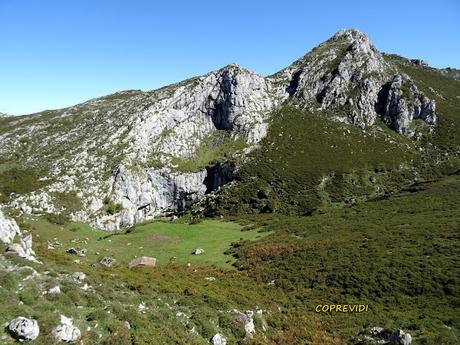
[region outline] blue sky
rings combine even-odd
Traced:
[[[263,75],[269,75],[287,65],[342,28],[356,28],[367,33],[379,50],[414,58],[423,58],[436,67],[460,67],[460,0],[416,1],[326,1],[280,1],[258,0],[206,1],[75,0],[0,0],[0,112],[22,114],[72,105],[99,96],[126,89],[138,89],[149,90],[193,76],[201,75],[230,63],[236,63]]]

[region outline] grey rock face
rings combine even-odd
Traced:
[[[7,218],[0,209],[0,241],[6,244],[8,244],[12,242],[16,236],[17,235],[21,236],[21,232],[16,222],[12,219]]]
[[[65,316],[61,314],[61,324],[53,328],[52,333],[56,339],[56,340],[69,343],[74,343],[79,340],[81,336],[81,332],[78,328],[73,325],[72,319]]]
[[[397,74],[389,85],[381,91],[381,102],[377,110],[381,111],[383,116],[398,133],[410,136],[414,136],[414,131],[409,128],[412,120],[419,118],[431,125],[435,125],[437,117],[435,112],[436,106],[435,101],[427,98],[421,93],[407,75],[401,75]]]
[[[314,110],[318,101],[320,109],[327,109],[334,108],[339,110],[336,120],[348,122],[364,127],[373,124],[377,116],[374,109],[380,87],[385,81],[385,75],[391,71],[391,66],[386,63],[382,55],[371,43],[366,35],[356,30],[343,30],[299,60],[273,77],[278,83],[282,83],[290,95],[300,103],[305,104]]]
[[[392,91],[400,89],[403,84],[397,81],[401,78],[396,69],[385,61],[382,55],[372,44],[366,35],[356,30],[342,30],[329,40],[284,70],[272,77],[277,84],[281,84],[298,103],[305,105],[311,110],[315,110],[319,105],[319,109],[336,109],[333,120],[351,123],[363,127],[373,125],[376,119],[381,116],[381,108],[384,108],[383,115],[390,116],[391,120],[389,124],[401,134],[414,135],[409,129],[410,122],[417,117],[431,125],[436,123],[435,106],[434,102],[425,97],[415,86],[408,76],[404,76],[404,84],[410,85],[407,96],[414,100],[414,104],[405,102],[401,97],[401,92],[388,92],[389,84]],[[388,103],[392,103],[391,110],[387,109]],[[386,94],[386,98],[382,100],[382,94]]]
[[[32,235],[28,234],[27,235],[22,233],[19,227],[14,219],[10,219],[5,216],[0,209],[0,241],[8,245],[7,249],[7,253],[18,255],[20,257],[37,263],[41,263],[36,257],[36,255],[32,248]],[[13,243],[13,242],[17,235],[19,239],[19,243]]]
[[[7,328],[11,335],[16,339],[20,341],[32,341],[36,339],[39,335],[39,327],[37,321],[33,319],[29,319],[24,317],[18,317],[10,322]]]

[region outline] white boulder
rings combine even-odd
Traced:
[[[31,341],[36,339],[39,335],[39,327],[37,321],[33,319],[29,319],[24,317],[18,317],[10,322],[7,328],[10,334],[16,339],[20,341]]]
[[[214,345],[225,345],[227,344],[227,340],[226,339],[222,334],[218,333],[211,338],[211,344]]]

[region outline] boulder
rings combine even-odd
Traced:
[[[248,310],[243,313],[236,311],[235,319],[235,323],[240,324],[242,325],[245,331],[248,336],[252,336],[253,333],[255,333],[255,327],[253,319],[254,312],[250,310]]]
[[[213,345],[225,345],[227,344],[227,340],[226,339],[222,334],[218,333],[211,338],[210,344],[211,343]]]
[[[39,327],[37,321],[33,319],[29,319],[24,317],[18,317],[10,322],[7,327],[8,332],[17,340],[22,341],[20,342],[27,341],[32,341],[39,336]]]
[[[48,289],[47,293],[50,294],[57,294],[61,293],[60,287],[61,286],[57,285],[55,286],[54,286]]]
[[[77,281],[82,281],[86,279],[86,274],[82,272],[75,272],[72,274],[72,278]]]
[[[204,249],[200,248],[197,248],[191,253],[195,255],[200,255],[204,253],[205,252]]]
[[[405,332],[401,330],[397,330],[391,334],[389,340],[391,345],[410,345],[412,340],[411,336],[409,333],[405,333]]]
[[[100,267],[109,268],[114,267],[117,263],[116,259],[112,257],[103,257],[103,258],[93,265],[93,267]]]
[[[153,268],[156,264],[156,258],[151,257],[141,256],[141,257],[134,259],[129,263],[129,267],[131,268],[138,267],[152,266]]]
[[[61,324],[53,328],[52,333],[56,340],[69,343],[74,343],[80,339],[81,333],[79,329],[73,325],[72,319],[65,316],[61,314]]]

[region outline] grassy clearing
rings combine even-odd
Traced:
[[[244,239],[250,241],[261,238],[266,233],[259,233],[256,229],[249,231],[241,231],[242,227],[236,223],[213,220],[208,220],[193,225],[159,221],[148,223],[134,227],[125,232],[109,235],[103,231],[94,230],[86,224],[78,223],[53,224],[42,218],[31,218],[25,221],[30,224],[31,229],[37,238],[37,242],[45,246],[45,242],[57,239],[63,246],[56,251],[63,254],[69,247],[78,247],[87,249],[87,256],[80,259],[85,262],[92,263],[104,256],[114,256],[121,265],[127,265],[135,256],[152,256],[157,258],[157,265],[165,265],[173,261],[180,263],[190,262],[194,264],[207,265],[214,265],[222,267],[230,267],[234,261],[232,257],[223,253],[234,243]],[[197,248],[203,248],[206,253],[199,255],[193,255],[192,251]],[[68,255],[69,259],[75,259],[75,257]]]

